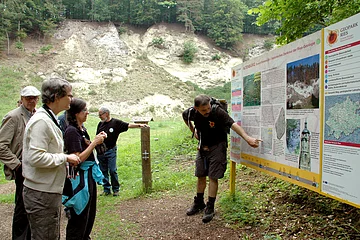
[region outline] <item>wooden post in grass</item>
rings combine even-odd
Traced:
[[[143,188],[146,193],[147,193],[151,190],[152,186],[152,177],[151,168],[150,147],[150,127],[146,127],[148,128],[141,128],[141,147],[142,169],[142,176]],[[133,119],[133,122],[139,124],[148,124],[149,121],[153,121],[154,120],[150,117],[137,117]]]
[[[232,161],[230,161],[230,192],[231,196],[235,197],[235,186],[236,170],[236,162]]]

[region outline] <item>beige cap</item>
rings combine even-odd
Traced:
[[[32,86],[28,86],[24,88],[21,91],[21,96],[25,97],[30,96],[40,96],[41,94],[40,92],[36,87]]]

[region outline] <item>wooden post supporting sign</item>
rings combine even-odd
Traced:
[[[233,198],[235,197],[235,187],[236,171],[236,162],[232,161],[230,161],[230,193]]]
[[[146,128],[141,128],[141,147],[142,169],[142,176],[143,188],[146,193],[150,192],[152,185],[151,161],[150,148],[150,127],[144,127]],[[139,124],[148,124],[149,121],[153,121],[154,120],[150,117],[138,117],[133,119],[133,122]]]

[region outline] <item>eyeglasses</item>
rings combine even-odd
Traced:
[[[88,110],[89,109],[85,108],[80,111],[84,112],[88,112]]]
[[[28,101],[35,100],[36,101],[40,98],[37,96],[25,96],[27,97],[23,97]]]
[[[103,113],[99,113],[98,117],[99,116],[100,117],[106,113],[104,111]]]

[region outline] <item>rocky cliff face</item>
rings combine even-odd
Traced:
[[[40,59],[38,75],[45,78],[54,74],[65,78],[71,82],[74,88],[75,95],[88,101],[91,109],[95,111],[99,106],[106,105],[115,113],[124,116],[146,116],[169,117],[179,116],[181,111],[192,104],[192,94],[193,88],[185,82],[191,82],[202,88],[221,86],[226,82],[230,81],[230,73],[231,67],[240,64],[242,60],[221,51],[213,45],[209,39],[186,32],[183,26],[170,24],[159,24],[142,31],[135,28],[128,28],[126,32],[119,35],[117,27],[112,23],[96,23],[67,20],[61,25],[51,40],[53,47],[50,54]],[[198,49],[193,63],[188,65],[183,63],[181,57],[183,50],[183,44],[187,41],[192,41]],[[159,48],[152,43],[155,38],[160,38],[165,41]],[[220,60],[211,60],[214,55],[221,56]]]

